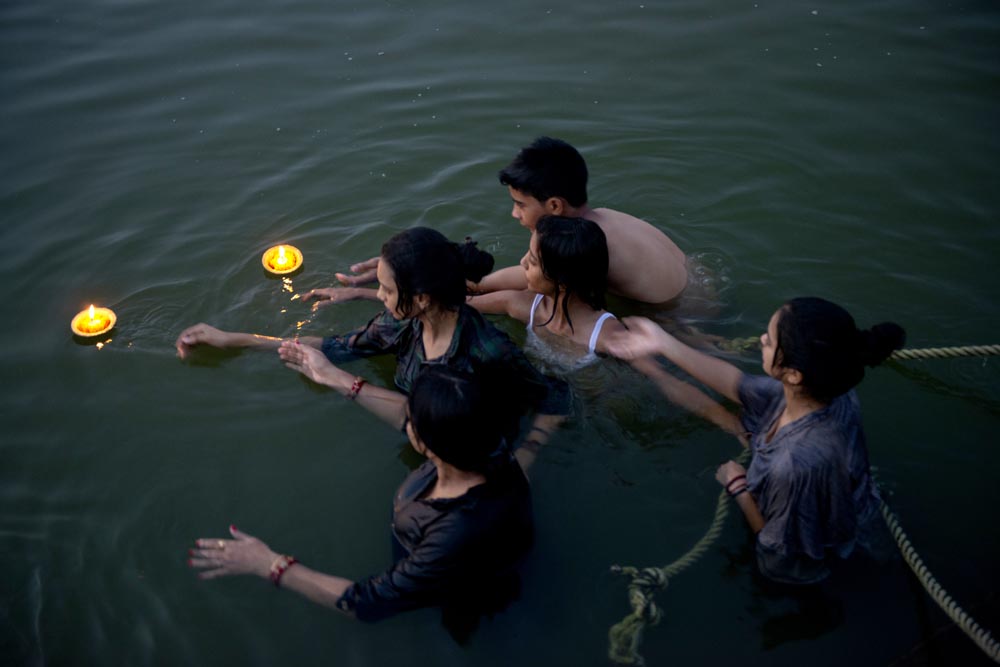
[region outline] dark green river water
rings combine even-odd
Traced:
[[[628,612],[624,583],[607,573],[610,564],[662,565],[686,551],[709,525],[718,491],[713,469],[737,451],[734,441],[661,400],[655,389],[615,361],[575,378],[575,417],[542,454],[532,475],[539,539],[525,567],[522,599],[460,647],[442,630],[438,612],[420,611],[367,627],[250,578],[200,583],[185,563],[195,537],[221,535],[230,522],[319,569],[357,579],[389,564],[388,503],[409,462],[400,436],[348,403],[303,381],[268,354],[213,356],[191,365],[176,360],[172,344],[181,329],[198,321],[275,335],[342,332],[365,321],[377,307],[359,302],[312,313],[261,271],[260,252],[276,242],[294,242],[307,256],[291,290],[330,285],[335,272],[372,254],[394,232],[421,223],[457,239],[471,233],[505,265],[519,259],[528,243],[495,172],[540,133],[562,137],[581,149],[591,168],[591,204],[625,210],[659,226],[701,262],[723,305],[701,328],[725,336],[759,335],[775,308],[792,295],[816,294],[844,304],[865,327],[888,318],[906,326],[911,347],[1000,343],[1000,112],[1000,11],[994,2],[864,2],[473,2],[6,0],[0,4],[0,274],[4,314],[0,344],[0,663],[15,665],[604,665],[609,627]],[[646,633],[642,651],[651,665],[974,664],[983,658],[954,632],[898,559],[839,582],[822,614],[799,610],[800,601],[774,594],[754,577],[749,534],[742,522],[731,516],[716,547],[659,596],[666,620]],[[928,566],[967,610],[998,620],[1000,361],[960,359],[893,364],[870,372],[860,389],[873,465],[883,489]],[[68,321],[91,302],[116,309],[119,326],[103,348],[75,343]],[[358,361],[349,368],[388,384],[392,362]],[[521,325],[500,323],[520,341]]]

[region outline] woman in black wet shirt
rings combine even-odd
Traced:
[[[408,421],[404,428],[414,448],[429,459],[407,477],[394,498],[392,531],[398,550],[398,560],[384,572],[355,581],[314,571],[292,557],[276,553],[258,539],[229,527],[233,539],[199,538],[189,565],[203,570],[199,576],[204,579],[237,574],[251,574],[270,579],[277,586],[293,590],[318,603],[349,613],[364,621],[373,621],[407,610],[428,606],[463,607],[484,603],[478,611],[492,611],[503,604],[502,593],[511,591],[515,565],[532,543],[531,497],[526,479],[502,441],[496,405],[471,375],[442,366],[429,366],[418,376],[408,400]]]

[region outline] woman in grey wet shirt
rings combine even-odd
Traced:
[[[863,378],[865,366],[875,366],[904,344],[905,332],[895,323],[883,323],[865,331],[858,330],[852,317],[843,308],[817,297],[792,299],[775,312],[761,341],[764,376],[750,376],[728,363],[689,348],[647,320],[627,319],[630,331],[608,347],[619,356],[630,358],[660,353],[699,380],[743,406],[742,421],[753,457],[749,470],[730,460],[720,466],[715,477],[736,501],[756,535],[757,564],[768,578],[787,583],[811,584],[827,577],[832,557],[847,558],[864,539],[878,510],[878,496],[871,478],[858,398],[852,388]]]

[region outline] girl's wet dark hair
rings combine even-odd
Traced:
[[[779,310],[774,366],[798,370],[803,375],[803,388],[812,398],[827,403],[850,390],[864,378],[864,366],[874,367],[889,357],[893,351],[902,347],[905,342],[905,332],[899,325],[889,322],[878,324],[867,330],[859,330],[850,314],[841,307],[818,297],[800,297],[789,301]]]
[[[481,383],[469,373],[438,364],[426,366],[416,379],[408,399],[409,417],[416,436],[441,460],[461,470],[477,472],[487,472],[492,453],[497,452],[502,440],[495,408]]]
[[[448,310],[455,310],[466,301],[466,280],[477,282],[492,269],[494,260],[490,254],[477,248],[476,243],[467,237],[465,243],[457,244],[450,241],[438,231],[424,227],[413,227],[395,235],[382,246],[381,258],[385,260],[394,274],[398,293],[398,309],[406,318],[410,316],[414,297],[418,294],[425,294],[437,305]]]
[[[501,183],[529,195],[542,202],[552,197],[562,197],[573,207],[583,206],[587,201],[587,189],[588,171],[584,159],[574,147],[562,140],[543,136],[538,138],[530,145],[521,149],[513,161],[497,174]]]
[[[606,237],[602,229],[594,222],[581,218],[571,218],[559,216],[544,216],[538,220],[536,228],[540,263],[543,274],[559,288],[565,290],[562,299],[563,313],[572,330],[572,323],[569,316],[568,301],[570,295],[575,295],[594,310],[604,310],[609,258]]]

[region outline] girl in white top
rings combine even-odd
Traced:
[[[468,303],[484,313],[508,315],[527,324],[528,332],[525,349],[534,351],[545,360],[572,371],[596,360],[598,352],[605,353],[607,340],[625,329],[614,315],[604,310],[607,284],[608,258],[607,242],[604,233],[596,223],[585,219],[556,216],[545,216],[539,220],[531,238],[528,252],[521,260],[528,286],[528,290],[505,290],[471,297]],[[565,346],[558,339],[567,339],[573,344]]]

